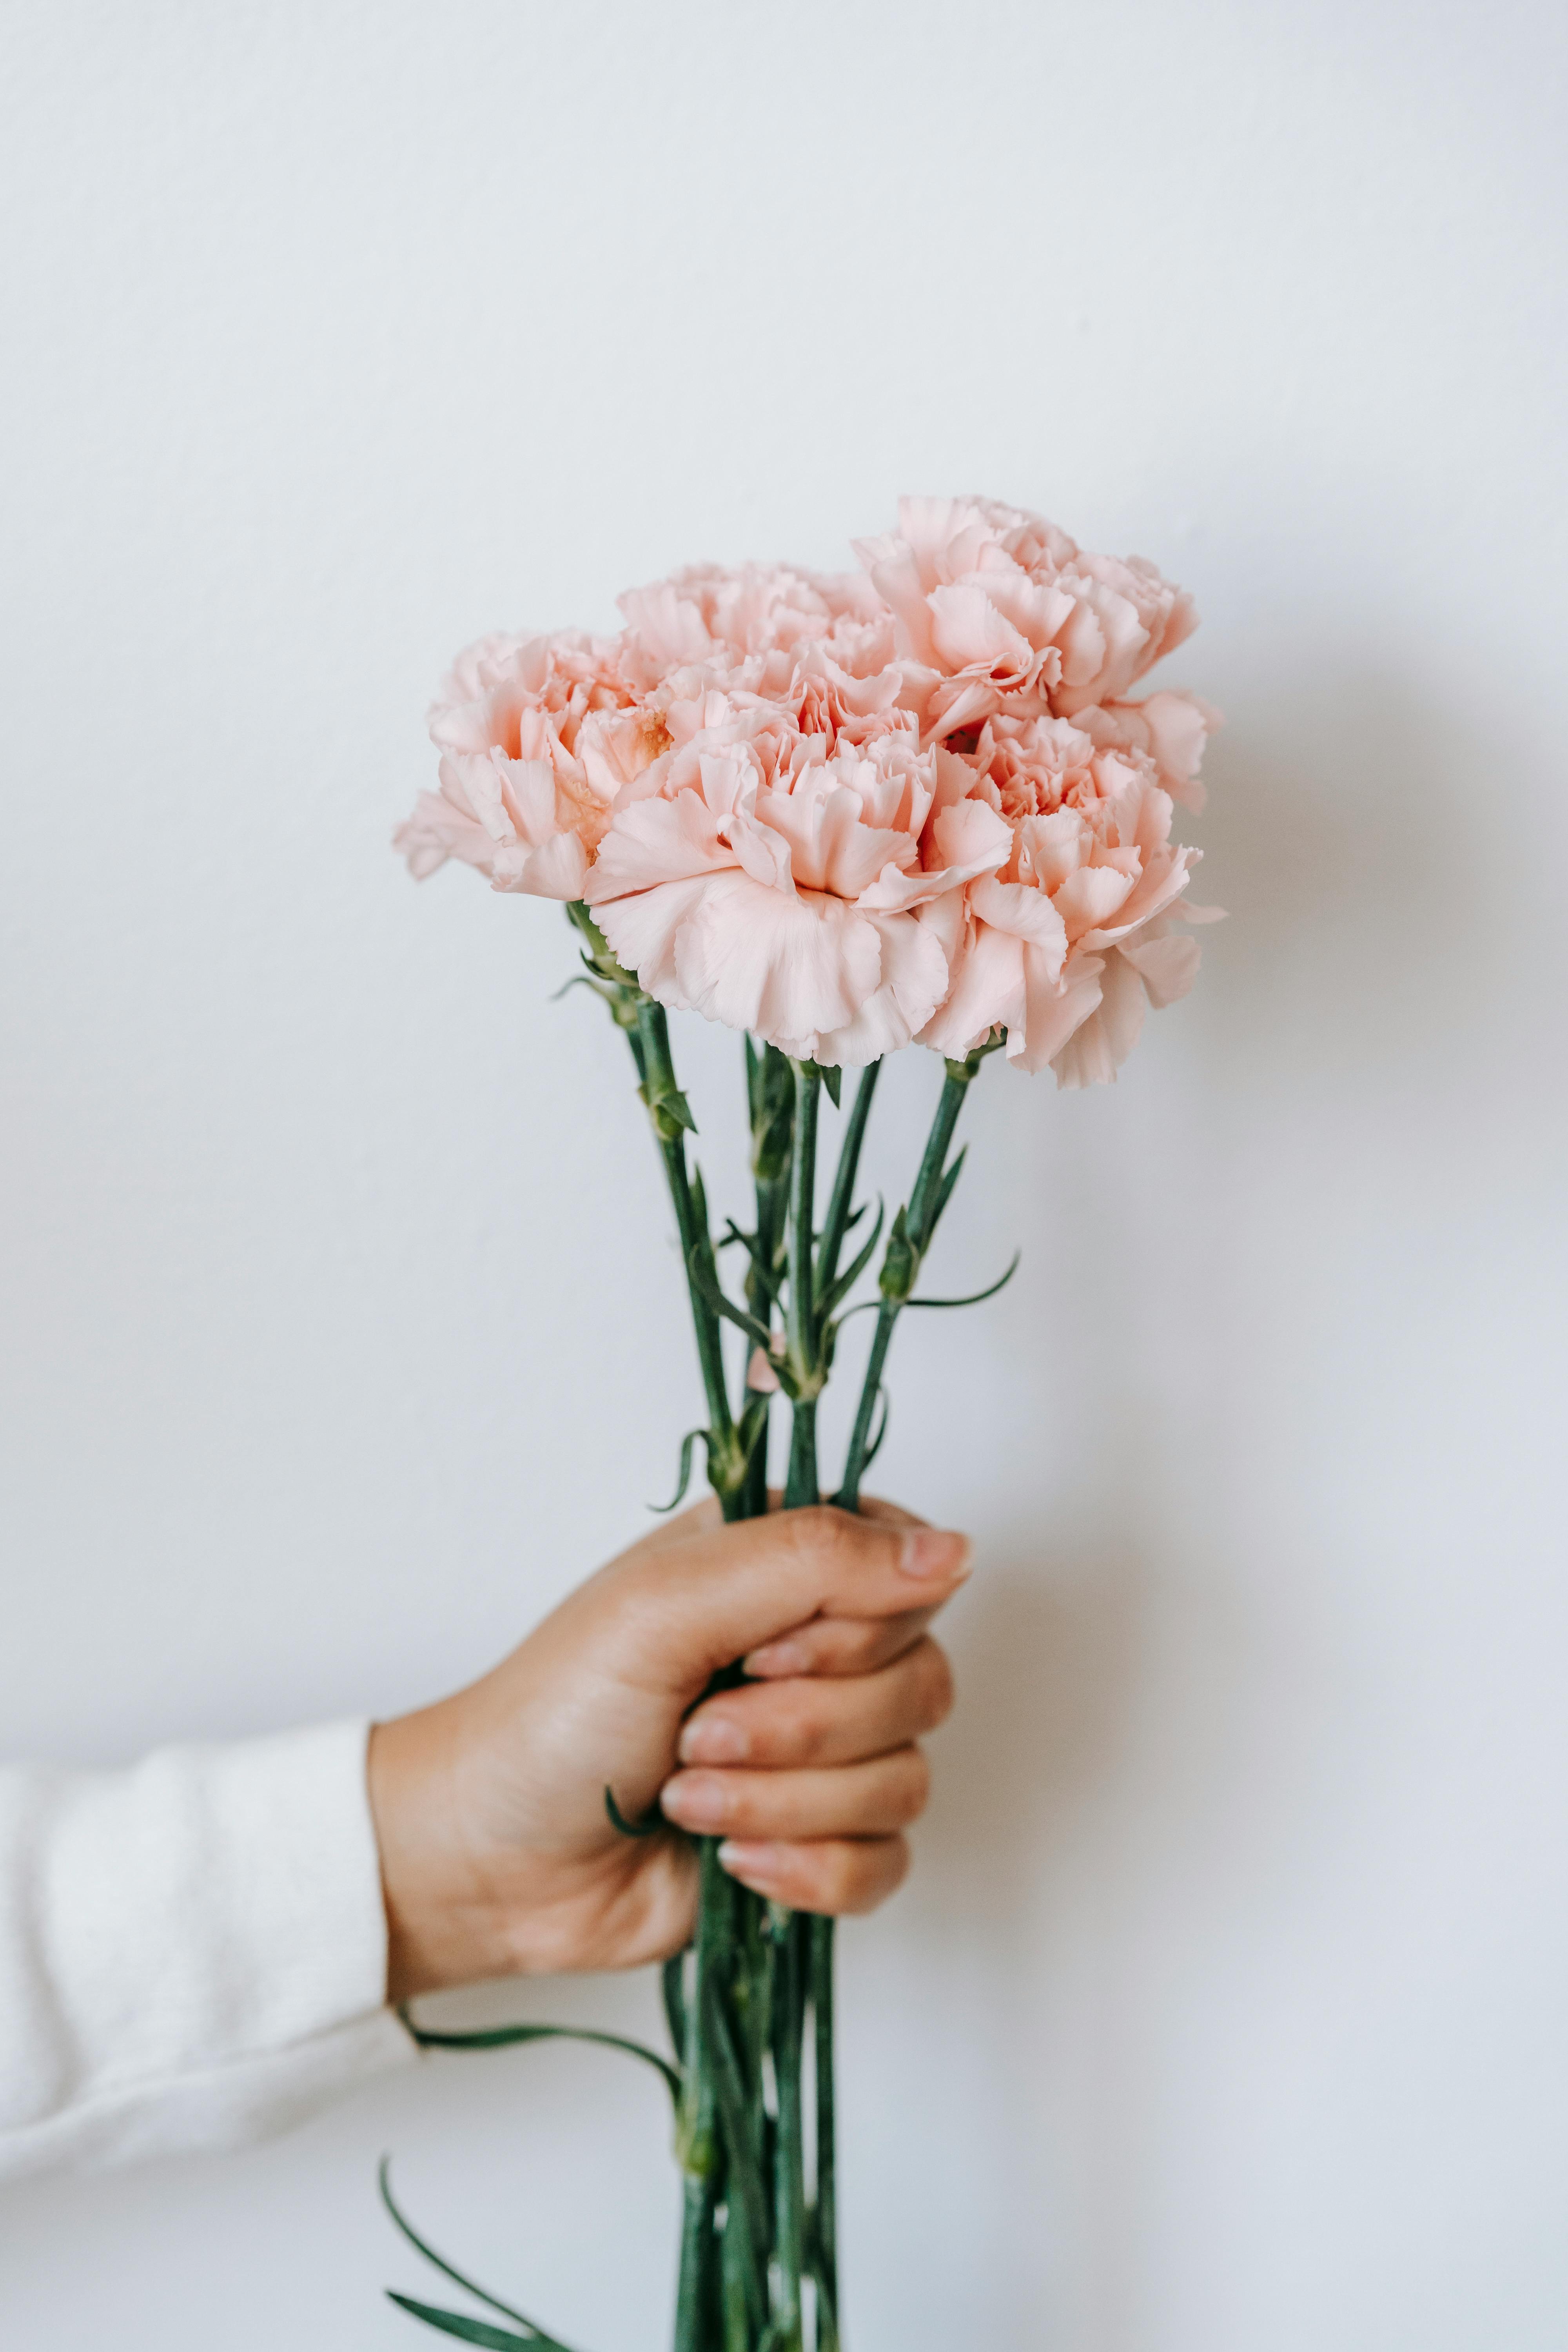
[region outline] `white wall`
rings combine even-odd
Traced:
[[[571,957],[560,919],[452,873],[416,892],[385,838],[430,767],[421,714],[448,651],[489,625],[610,618],[613,592],[699,554],[834,560],[907,488],[979,488],[1047,510],[1092,544],[1143,551],[1195,589],[1207,621],[1177,673],[1224,706],[1201,893],[1231,907],[1194,999],[1154,1023],[1118,1089],[1072,1097],[990,1066],[943,1275],[984,1280],[1022,1239],[1025,1271],[996,1307],[900,1333],[887,1489],[980,1535],[984,1568],[952,1620],[963,1689],[910,1890],[845,1941],[848,2289],[855,2352],[956,2345],[1121,2352],[1556,2352],[1568,2337],[1564,1355],[1563,19],[1550,5],[100,5],[32,4],[5,18],[5,734],[0,1721],[7,1750],[84,1758],[426,1697],[490,1661],[665,1490],[695,1391],[655,1171],[617,1042],[584,996],[547,1003]],[[0,2205],[0,2336],[15,2352],[412,2346],[381,2284],[418,2285],[372,2197],[382,2147],[433,2235],[594,2352],[662,2346],[675,2196],[656,2090],[588,2053],[437,2063],[253,2155],[22,2188]],[[711,1174],[738,1186],[735,1042],[682,1034]],[[933,1072],[910,1055],[886,1089],[876,1181],[905,1182]],[[645,1982],[537,1988],[535,2013],[627,2021],[651,2012]]]

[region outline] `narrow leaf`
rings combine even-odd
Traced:
[[[388,2299],[403,2310],[435,2329],[469,2344],[490,2348],[490,2352],[538,2352],[554,2341],[537,2333],[522,2336],[484,2322],[430,2305],[387,2289]]]
[[[777,1298],[783,1286],[782,1278],[770,1265],[758,1245],[755,1236],[740,1230],[731,1219],[719,1246],[729,1246],[738,1243],[745,1248],[760,1282],[772,1298]]]
[[[821,1310],[824,1315],[830,1315],[842,1300],[848,1296],[868,1264],[881,1233],[885,1212],[884,1204],[879,1199],[877,1217],[869,1237],[847,1271],[837,1277],[821,1303]]]
[[[656,2069],[663,2078],[673,2097],[679,2099],[682,2079],[679,2070],[647,2046],[633,2039],[601,2031],[549,2025],[525,2024],[457,2032],[445,2032],[419,2028],[405,2018],[409,2032],[420,2047],[458,2050],[492,2049],[554,2039],[588,2042],[632,2055]]]
[[[546,2347],[548,2352],[564,2352],[559,2346],[522,2313],[489,2292],[458,2270],[420,2236],[404,2214],[393,2196],[390,2184],[390,2157],[384,2157],[378,2170],[378,2186],[384,2205],[400,2233],[430,2264],[479,2301],[518,2323],[528,2333],[524,2339],[503,2337],[501,2341],[508,2344],[522,2340]],[[406,2299],[393,2294],[393,2299],[424,2315],[426,2307],[406,2305]]]
[[[690,1253],[689,1266],[690,1280],[701,1297],[721,1314],[745,1332],[765,1349],[770,1347],[771,1335],[766,1327],[730,1300],[706,1261],[703,1248],[700,1244]]]
[[[864,1470],[870,1467],[881,1447],[887,1431],[890,1408],[889,1392],[885,1385],[878,1390],[882,1411],[875,1433],[869,1443],[865,1456]]]
[[[689,1481],[694,1444],[699,1438],[709,1444],[709,1432],[704,1428],[697,1428],[686,1433],[681,1447],[677,1490],[670,1502],[663,1506],[647,1506],[648,1509],[661,1516],[675,1510],[682,1500]]]
[[[607,1785],[605,1790],[605,1810],[612,1825],[623,1835],[636,1839],[652,1837],[667,1825],[663,1817],[656,1809],[637,1823],[623,1815],[611,1789]]]
[[[976,1294],[956,1298],[910,1298],[903,1303],[910,1307],[946,1308],[962,1307],[983,1302],[997,1294],[1011,1279],[1021,1261],[1022,1251],[1018,1250],[1002,1277]]]
[[[931,1229],[933,1234],[961,1174],[969,1146],[965,1143],[942,1179],[931,1221]]]
[[[842,1072],[839,1066],[823,1066],[822,1073],[822,1083],[836,1110],[840,1107],[842,1081]]]

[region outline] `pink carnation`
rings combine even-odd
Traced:
[[[940,865],[947,856],[948,827],[964,811],[976,851],[981,824],[989,821],[996,862],[932,912],[947,937],[952,991],[920,1038],[952,1056],[967,1054],[1002,1026],[1010,1060],[1033,1072],[1050,1063],[1064,1087],[1110,1080],[1138,1038],[1146,1003],[1165,1005],[1186,992],[1197,969],[1198,947],[1172,919],[1208,920],[1210,912],[1179,907],[1199,852],[1171,844],[1173,804],[1148,754],[1100,750],[1086,730],[1062,719],[988,719],[972,751],[938,751],[939,778],[925,856]]]
[[[996,714],[1072,716],[1090,705],[1119,701],[1154,664],[1187,636],[1197,623],[1191,601],[1142,558],[1119,559],[1083,552],[1065,532],[1041,518],[987,500],[901,499],[899,533],[857,543],[857,551],[899,623],[899,652],[921,667],[930,680],[926,709],[927,731],[942,736]]]
[[[393,837],[419,879],[454,856],[486,873],[495,888],[569,900],[579,898],[616,793],[653,757],[664,740],[659,722],[645,718],[617,665],[619,643],[563,631],[551,636],[489,636],[460,654],[429,715],[430,736],[441,751],[438,793],[420,793],[414,814]]]
[[[797,1057],[857,1066],[909,1043],[934,1014],[948,989],[948,957],[930,909],[981,871],[984,860],[927,871],[919,849],[933,799],[936,752],[921,749],[915,719],[897,706],[900,675],[845,687],[834,675],[802,669],[786,699],[713,688],[671,704],[667,715],[675,744],[626,791],[605,837],[584,894],[615,953],[654,997],[749,1031]]]
[[[1173,801],[1202,808],[1198,765],[1216,715],[1194,697],[1165,688],[1133,700],[1129,692],[1195,625],[1190,601],[1144,561],[1091,555],[1044,519],[984,500],[902,500],[898,534],[858,544],[865,572],[833,576],[780,566],[694,567],[623,596],[621,635],[490,636],[461,655],[430,713],[440,781],[395,837],[418,877],[455,856],[486,873],[495,888],[589,902],[616,954],[650,992],[825,1064],[862,1064],[915,1039],[956,1055],[1004,1028],[1011,1059],[1074,1085],[1112,1077],[1137,1036],[1146,1003],[1167,1003],[1191,985],[1199,950],[1173,922],[1208,919],[1182,903],[1197,852],[1172,844]]]

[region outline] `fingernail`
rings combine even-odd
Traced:
[[[810,1655],[805,1645],[795,1641],[784,1640],[763,1645],[747,1655],[742,1663],[744,1671],[754,1677],[780,1677],[806,1673],[810,1664]]]
[[[953,1581],[968,1572],[973,1548],[968,1538],[958,1532],[921,1528],[909,1532],[904,1538],[900,1564],[904,1572],[913,1577],[925,1579],[944,1578]]]
[[[726,1872],[762,1887],[777,1882],[782,1874],[783,1850],[775,1843],[725,1841],[718,1848],[718,1860]]]
[[[663,1811],[685,1828],[711,1831],[721,1826],[731,1809],[731,1794],[726,1783],[716,1775],[688,1771],[676,1776],[666,1787],[660,1798]]]
[[[681,1733],[678,1751],[682,1762],[716,1764],[738,1762],[750,1754],[750,1738],[742,1725],[724,1715],[704,1713],[688,1724]]]

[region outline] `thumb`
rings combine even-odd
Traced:
[[[685,1695],[701,1687],[714,1672],[818,1614],[876,1620],[940,1604],[968,1576],[972,1548],[966,1536],[918,1525],[901,1526],[819,1505],[738,1523],[695,1528],[680,1539],[626,1556],[608,1572],[624,1587],[616,1596],[621,1633],[637,1646],[637,1678]]]

